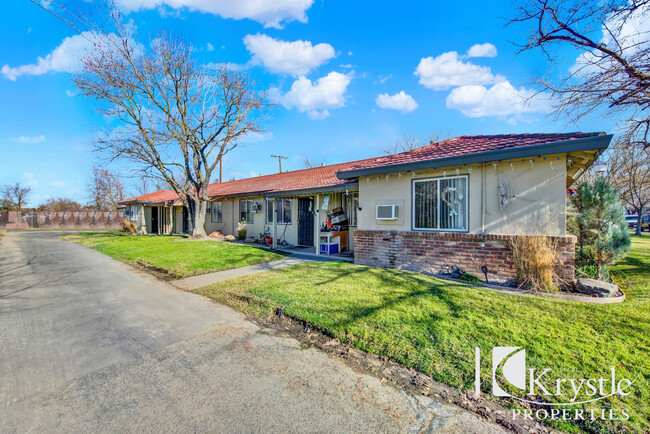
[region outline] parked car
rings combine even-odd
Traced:
[[[641,230],[642,231],[649,231],[650,233],[650,214],[647,214],[642,217]]]
[[[625,217],[628,224],[628,228],[631,230],[635,230],[638,222],[638,216],[636,215],[626,215]]]
[[[628,228],[631,230],[635,230],[638,222],[638,215],[626,215],[625,217],[628,224]],[[650,214],[646,214],[642,217],[641,226],[641,231],[650,231]]]

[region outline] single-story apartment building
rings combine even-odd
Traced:
[[[406,152],[374,158],[214,184],[209,185],[210,212],[206,219],[205,231],[236,235],[238,223],[245,222],[249,237],[264,234],[273,238],[273,248],[281,245],[314,246],[316,253],[334,240],[340,250],[353,251],[355,263],[430,272],[444,271],[446,265],[454,265],[476,275],[482,275],[481,266],[486,265],[491,280],[508,281],[515,277],[509,245],[510,238],[532,234],[546,234],[557,242],[562,260],[561,277],[572,282],[576,238],[566,233],[566,196],[568,187],[588,169],[609,145],[612,136],[604,133],[566,133],[562,134],[522,134],[456,137]],[[184,233],[187,229],[187,213],[175,192],[165,190],[123,201],[127,208],[124,214],[137,223],[139,233],[169,234]]]

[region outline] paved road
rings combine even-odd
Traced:
[[[313,349],[302,349],[296,340],[274,335],[271,330],[261,330],[237,312],[196,295],[180,291],[87,248],[58,240],[63,232],[43,231],[35,232],[9,232],[0,242],[0,432],[161,432],[413,432],[422,431],[459,432],[497,432],[501,429],[459,408],[424,398],[415,398],[379,382],[377,378],[356,373],[345,364]]]

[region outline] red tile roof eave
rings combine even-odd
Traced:
[[[209,195],[209,200],[234,198],[241,197],[257,197],[271,195],[274,197],[280,194],[286,194],[287,196],[299,194],[303,194],[305,192],[320,190],[327,192],[327,189],[334,189],[337,187],[342,187],[354,183],[347,180],[342,180],[342,182],[334,184],[327,184],[309,188],[287,189],[280,189],[266,190],[252,191],[240,193],[234,193],[222,195]]]
[[[481,157],[498,153],[512,153],[560,143],[575,143],[582,140],[607,139],[607,143],[602,147],[607,148],[611,136],[601,137],[604,133],[566,133],[562,134],[526,134],[483,136],[463,136],[428,145],[422,148],[396,154],[319,167],[212,184],[208,185],[208,195],[211,200],[222,198],[263,196],[267,194],[277,196],[281,193],[288,195],[331,188],[340,188],[359,176],[358,172],[368,170],[385,173],[407,170],[405,166],[434,164],[440,167],[450,160],[456,160],[451,165],[464,164],[460,159]],[[157,192],[121,201],[120,204],[135,203],[157,204],[165,202],[170,197],[178,203],[179,197],[174,191],[162,190]]]
[[[354,179],[362,176],[396,172],[407,170],[419,170],[425,167],[419,167],[413,168],[410,166],[428,166],[433,165],[442,167],[448,164],[452,166],[460,164],[476,164],[480,162],[496,161],[502,159],[520,158],[515,155],[524,152],[533,152],[534,155],[547,155],[559,153],[564,153],[561,151],[542,152],[544,148],[556,147],[563,145],[589,143],[596,141],[602,142],[602,145],[591,148],[588,147],[580,150],[593,149],[605,150],[609,145],[612,136],[604,133],[599,133],[596,135],[566,140],[536,144],[527,146],[517,146],[509,148],[488,150],[488,151],[469,153],[429,159],[415,159],[411,161],[403,162],[392,164],[363,166],[340,171],[339,170],[336,174],[339,179]],[[457,160],[470,159],[479,161],[456,161]],[[506,154],[512,154],[511,158]],[[375,173],[363,173],[367,171]],[[489,159],[494,155],[494,159]],[[374,160],[369,158],[367,161]]]

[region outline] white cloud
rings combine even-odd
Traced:
[[[67,184],[63,181],[59,180],[54,180],[50,182],[49,185],[56,188],[64,188],[66,185]]]
[[[291,42],[275,39],[266,35],[258,34],[256,35],[246,35],[243,40],[247,50],[253,54],[253,62],[262,64],[270,71],[276,73],[285,73],[294,76],[305,75],[315,68],[326,62],[330,59],[335,56],[335,49],[330,45],[325,43],[321,43],[314,45],[309,41],[304,41],[300,40]]]
[[[445,90],[451,87],[469,85],[478,85],[491,84],[505,79],[500,76],[494,76],[489,67],[480,66],[469,62],[464,62],[457,52],[452,51],[444,53],[434,58],[430,57],[422,58],[414,74],[420,77],[419,83],[428,88],[435,90]]]
[[[392,74],[390,74],[386,76],[379,75],[377,80],[373,81],[373,84],[383,84],[387,81],[392,78]]]
[[[248,134],[242,137],[241,137],[240,141],[245,144],[249,144],[262,142],[272,140],[273,138],[273,132],[266,132],[264,133],[254,133]]]
[[[345,106],[345,95],[347,88],[351,81],[351,76],[335,72],[330,72],[327,76],[320,78],[314,82],[303,76],[299,77],[292,85],[290,90],[286,94],[282,95],[278,89],[272,89],[272,95],[274,95],[274,99],[288,109],[295,107],[300,112],[307,112],[310,119],[325,119],[329,114],[328,109],[339,108]]]
[[[29,172],[24,172],[23,175],[23,179],[26,185],[32,188],[37,187],[39,183],[38,179],[37,179],[33,173]]]
[[[206,50],[209,51],[214,51],[214,46],[210,43],[208,42],[206,46]]]
[[[23,136],[17,137],[12,139],[12,141],[23,144],[36,144],[44,142],[46,139],[46,137],[42,135],[38,135],[40,136]]]
[[[69,90],[66,90],[65,92],[67,96],[72,97],[76,96],[76,95],[73,91]]]
[[[463,86],[453,89],[445,100],[448,108],[460,110],[466,116],[474,118],[492,116],[504,117],[511,116],[519,117],[527,113],[545,113],[551,111],[551,104],[547,94],[536,94],[535,90],[523,88],[515,89],[508,81],[502,81],[488,88],[480,85],[471,85]]]
[[[403,91],[396,94],[391,96],[386,93],[377,96],[376,101],[377,106],[382,108],[399,110],[405,113],[410,112],[418,108],[418,104],[411,96],[407,94]]]
[[[650,48],[650,39],[648,36],[650,33],[650,4],[645,4],[626,17],[625,21],[621,21],[621,17],[609,17],[602,26],[602,36],[599,42],[607,46],[615,51],[620,51],[626,56],[632,56],[642,50],[646,50]],[[570,72],[573,74],[586,76],[591,73],[597,73],[602,72],[602,68],[610,69],[611,58],[603,55],[595,51],[589,51],[578,56],[574,65],[570,68]],[[618,64],[614,68],[621,68]]]
[[[198,11],[218,15],[224,18],[239,19],[250,19],[262,23],[266,27],[282,28],[284,23],[296,20],[300,22],[307,22],[306,10],[311,7],[313,0],[117,0],[116,4],[124,10],[128,11],[159,8],[164,5],[174,9],[187,8],[192,11]]]
[[[14,81],[21,75],[41,75],[50,72],[71,72],[76,71],[79,65],[79,60],[86,51],[92,47],[91,39],[95,36],[92,32],[83,32],[82,34],[64,38],[60,45],[45,57],[39,57],[36,63],[24,65],[16,67],[9,67],[9,65],[4,65],[0,71],[8,79]]]
[[[492,58],[497,56],[497,49],[493,44],[489,43],[482,44],[475,44],[468,50],[467,57],[471,58],[472,57],[488,57]]]

